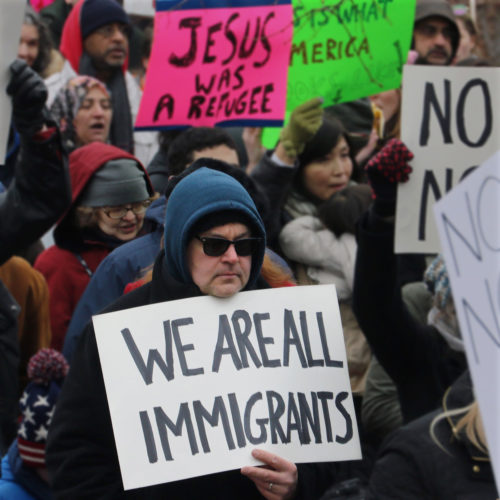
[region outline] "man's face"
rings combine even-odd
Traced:
[[[222,298],[229,297],[240,291],[246,286],[251,272],[252,256],[239,256],[236,252],[234,245],[230,245],[220,257],[211,257],[204,253],[202,242],[194,237],[189,243],[187,249],[187,264],[194,282],[204,294]],[[212,228],[196,236],[225,238],[231,240],[251,237],[251,232],[246,225],[239,223],[229,223],[224,225]]]
[[[440,17],[431,17],[419,21],[415,26],[413,37],[414,43],[414,48],[418,53],[420,59],[431,65],[447,65],[451,62],[453,49],[452,48],[453,29],[450,22]]]
[[[212,147],[193,152],[193,162],[200,158],[209,158],[218,160],[223,161],[231,165],[239,166],[239,161],[238,156],[236,150],[230,148],[224,144]]]
[[[89,55],[97,69],[102,69],[106,70],[120,68],[125,62],[128,52],[128,40],[129,26],[121,23],[112,23],[100,27],[86,37],[83,43],[84,49]]]

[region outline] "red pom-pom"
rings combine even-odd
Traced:
[[[69,365],[63,355],[58,351],[49,348],[45,348],[40,350],[30,358],[28,365],[27,372],[29,379],[37,383],[42,383],[47,385],[54,380],[56,381],[61,380],[65,377],[69,369]]]

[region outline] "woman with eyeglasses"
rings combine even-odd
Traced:
[[[135,157],[116,147],[98,142],[94,142],[77,149],[69,157],[69,166],[72,188],[72,205],[56,226],[54,233],[55,244],[40,254],[35,263],[35,268],[45,276],[49,287],[50,297],[50,314],[52,333],[52,347],[61,350],[68,325],[77,303],[100,262],[116,247],[135,238],[143,227],[145,213],[154,197],[154,190],[144,167]]]

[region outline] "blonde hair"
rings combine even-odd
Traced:
[[[459,441],[465,438],[476,448],[482,453],[488,455],[489,453],[478,403],[475,401],[466,407],[450,410],[446,410],[435,417],[432,421],[430,427],[430,435],[434,442],[444,451],[449,454],[450,453],[437,438],[435,430],[438,424],[443,420],[447,420],[452,430],[454,438]],[[452,417],[462,416],[455,425]]]

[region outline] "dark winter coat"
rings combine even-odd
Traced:
[[[51,227],[70,203],[70,188],[66,156],[61,147],[60,137],[56,129],[50,129],[30,140],[21,138],[21,149],[17,158],[13,179],[7,191],[0,194],[0,264],[4,263],[16,252],[30,244],[42,235]],[[0,451],[5,451],[5,447],[9,444],[15,430],[15,419],[17,414],[18,392],[17,380],[19,359],[19,352],[17,330],[17,316],[20,308],[4,286],[0,281]]]
[[[61,393],[49,435],[47,450],[47,461],[54,491],[56,498],[103,499],[133,498],[150,500],[170,498],[203,499],[207,497],[217,499],[257,499],[262,498],[252,482],[237,470],[123,492],[122,484],[106,396],[93,327],[89,325],[84,332],[73,358],[72,364]],[[167,272],[163,263],[164,257],[163,252],[155,262],[152,281],[122,297],[104,312],[110,312],[148,304],[197,296],[202,294],[195,285],[188,285],[175,280]],[[330,475],[331,465],[321,467],[299,466],[299,499],[317,498],[319,494],[332,480]],[[267,284],[259,278],[255,288],[266,288]]]
[[[163,194],[167,186],[169,178],[168,166],[167,161],[167,155],[165,151],[161,149],[159,149],[147,167],[147,170],[151,180],[156,192]]]
[[[140,278],[152,265],[161,248],[161,240],[163,235],[166,201],[165,197],[160,197],[150,206],[145,217],[145,223],[149,221],[153,229],[152,231],[115,249],[102,260],[81,297],[74,311],[65,336],[64,342],[63,353],[68,361],[71,361],[78,339],[93,315],[97,314],[116,300],[123,294],[126,285]]]
[[[16,429],[16,420],[18,408],[18,369],[20,356],[17,329],[17,318],[20,308],[7,289],[4,284],[0,280],[0,454],[5,453],[10,442],[14,437]]]
[[[271,152],[267,152],[263,157],[259,163],[252,171],[250,175],[252,179],[258,186],[269,202],[269,221],[267,231],[268,246],[274,250],[279,251],[279,234],[284,224],[290,220],[283,211],[283,207],[287,196],[292,185],[296,171],[296,167],[288,167],[278,165],[271,160]]]
[[[435,428],[436,437],[442,448],[432,439],[430,432],[431,422],[442,410],[429,414],[396,431],[386,441],[377,461],[371,478],[368,499],[373,500],[493,500],[498,499],[490,461],[462,435],[457,439],[453,432],[453,426],[460,417],[446,418],[438,423]],[[443,410],[450,410],[463,407],[470,404],[473,400],[469,377],[461,377],[443,399]]]
[[[68,206],[71,198],[70,185],[67,162],[67,156],[63,153],[59,134],[54,129],[41,134],[29,141],[21,138],[21,149],[17,157],[13,180],[9,185],[8,190],[0,194],[0,265],[19,250],[26,247],[35,241],[47,231],[53,225]]]
[[[59,48],[62,31],[65,21],[71,10],[72,6],[64,0],[54,0],[54,2],[40,10],[40,16],[41,18],[49,28],[55,47]]]
[[[403,420],[407,422],[436,409],[445,391],[466,369],[465,353],[453,351],[435,328],[421,323],[410,314],[403,302],[401,294],[400,272],[398,266],[398,260],[393,251],[394,245],[394,225],[385,223],[372,212],[368,212],[359,220],[357,235],[358,244],[353,295],[353,310],[375,356],[396,384],[400,398]]]

